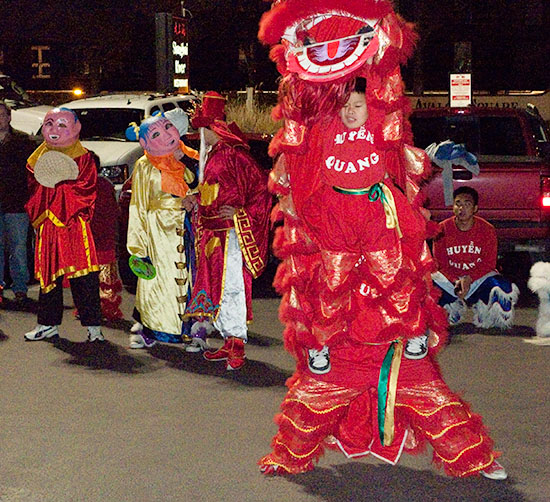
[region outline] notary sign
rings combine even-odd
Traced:
[[[171,49],[173,64],[173,86],[181,92],[189,92],[189,48],[187,28],[187,19],[173,16],[173,22],[172,45]]]
[[[472,79],[470,73],[450,73],[450,82],[449,101],[451,107],[468,107],[472,102]]]

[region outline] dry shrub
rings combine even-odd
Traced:
[[[272,135],[282,126],[282,122],[274,123],[271,117],[271,106],[263,105],[259,105],[255,102],[250,106],[241,100],[230,100],[226,107],[226,113],[228,122],[235,121],[239,126],[243,132],[251,133],[268,134]]]

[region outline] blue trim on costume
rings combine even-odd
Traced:
[[[182,323],[182,334],[179,335],[153,330],[145,326],[143,328],[144,335],[148,338],[153,339],[160,342],[178,344],[183,343],[183,336],[190,336],[191,332],[191,328],[194,321],[190,320]]]
[[[505,293],[509,295],[512,293],[512,283],[502,275],[493,275],[495,276],[488,277],[477,289],[472,295],[467,298],[466,303],[470,307],[478,301],[482,301],[485,305],[489,305],[491,291],[496,287],[500,288]],[[499,302],[504,311],[510,311],[512,307],[512,303],[500,296],[497,296]]]

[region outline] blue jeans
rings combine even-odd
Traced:
[[[28,289],[29,273],[27,259],[27,237],[29,225],[29,219],[27,213],[0,213],[0,284],[5,287],[4,276],[5,253],[7,250],[8,256],[8,261],[10,274],[13,282],[11,290],[15,293],[27,293]]]

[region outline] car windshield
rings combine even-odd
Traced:
[[[109,140],[128,141],[125,136],[125,132],[131,122],[139,124],[143,118],[145,111],[141,109],[92,108],[88,109],[74,109],[82,125],[80,140]]]

